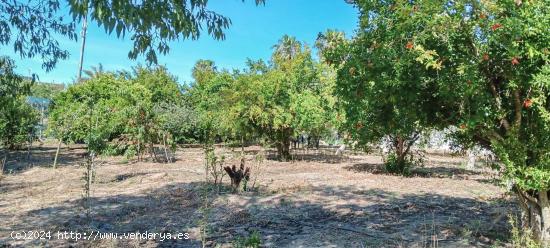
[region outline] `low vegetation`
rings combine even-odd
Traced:
[[[492,232],[502,220],[502,212],[491,225],[487,216],[477,216],[484,221],[466,223],[455,221],[444,212],[450,223],[463,225],[463,233],[486,245],[505,242],[518,247],[550,247],[550,49],[550,6],[547,1],[512,0],[502,1],[384,1],[362,0],[348,1],[358,9],[359,25],[352,37],[333,29],[319,34],[313,48],[291,36],[285,35],[275,44],[269,61],[247,59],[245,69],[220,68],[211,60],[197,60],[192,72],[193,81],[183,85],[164,67],[155,65],[158,53],[169,53],[168,42],[182,38],[197,39],[203,24],[215,39],[222,39],[231,20],[208,9],[207,1],[190,0],[181,8],[172,8],[173,2],[151,1],[149,8],[130,4],[68,1],[72,22],[58,18],[59,1],[33,3],[0,1],[0,46],[13,43],[16,53],[24,57],[41,56],[45,70],[49,70],[68,55],[53,38],[54,33],[76,40],[75,24],[88,18],[120,37],[132,31],[133,47],[129,54],[130,59],[144,54],[148,65],[134,67],[132,71],[104,71],[102,65],[87,72],[87,78],[66,87],[38,82],[37,77],[24,78],[16,73],[14,60],[0,56],[0,179],[5,180],[4,169],[22,163],[25,149],[28,166],[41,161],[31,157],[32,151],[41,154],[44,141],[41,127],[47,116],[47,137],[56,140],[53,169],[70,173],[69,169],[57,167],[59,153],[67,161],[62,144],[79,146],[84,149],[78,160],[85,168],[84,204],[90,226],[93,214],[106,218],[98,208],[102,201],[93,197],[100,162],[121,156],[139,166],[161,162],[167,168],[182,159],[174,154],[193,149],[185,146],[200,144],[203,180],[198,191],[190,180],[177,189],[188,193],[189,199],[200,198],[199,203],[189,203],[201,212],[189,218],[198,222],[202,247],[211,246],[216,238],[210,235],[226,225],[235,229],[222,239],[236,247],[262,247],[265,234],[252,230],[251,223],[265,226],[282,224],[259,219],[265,216],[244,202],[239,210],[223,208],[218,200],[273,200],[264,197],[271,189],[269,183],[258,181],[266,163],[289,166],[271,174],[285,179],[292,177],[289,164],[302,162],[315,164],[320,160],[331,161],[337,168],[335,175],[355,179],[357,175],[341,174],[341,169],[377,174],[369,179],[399,180],[414,183],[423,175],[416,168],[427,165],[436,172],[438,168],[424,159],[420,140],[433,132],[447,131],[450,145],[461,151],[479,148],[495,157],[488,172],[471,185],[478,186],[496,178],[516,198],[521,220],[513,219],[503,230],[509,237],[505,240]],[[287,205],[309,207],[312,213],[277,213],[283,226],[298,225],[305,235],[329,223],[336,229],[386,241],[399,239],[383,234],[393,228],[384,223],[369,223],[389,229],[369,232],[346,223],[365,224],[370,217],[356,209],[373,207],[368,205],[345,208],[346,214],[327,213],[324,207],[332,203],[288,202],[285,197],[298,201],[307,188],[295,194],[281,196],[277,203],[259,205],[271,212],[276,204],[291,212]],[[339,191],[340,196],[353,196],[371,204],[375,200],[362,198],[382,196],[389,204],[375,207],[379,214],[409,219],[407,214],[437,203],[403,194],[394,199],[386,192],[341,191],[342,183],[311,190],[321,199],[332,199],[329,192]],[[457,211],[473,212],[486,204],[471,200],[474,189],[460,190],[466,196],[457,202],[446,195],[431,196],[456,204]],[[441,235],[456,237],[457,230],[442,224],[436,226],[434,217],[429,245],[438,246]],[[332,181],[320,166],[299,172],[304,178],[315,172],[316,181]],[[450,180],[459,174],[467,181],[484,170],[453,168]],[[29,104],[29,97],[38,97],[49,102],[48,110]],[[359,159],[376,154],[376,162],[346,164],[359,153]],[[498,198],[504,193],[489,186],[489,194],[480,193],[483,197]],[[12,179],[8,178],[11,188],[0,192],[18,191]],[[247,147],[259,146],[259,150],[247,154]],[[385,216],[383,220],[398,223],[400,219]],[[387,175],[377,175],[381,162]],[[412,240],[401,237],[404,244],[414,244]],[[483,235],[491,235],[492,241],[483,241]],[[284,243],[289,246],[305,246],[299,243]],[[40,142],[40,148],[32,147],[35,140]],[[12,29],[20,33],[12,39]],[[120,174],[121,181],[131,176]],[[235,224],[248,227],[241,231]],[[231,194],[223,187],[231,185]],[[438,206],[452,212],[449,206]],[[452,182],[446,186],[459,187]]]

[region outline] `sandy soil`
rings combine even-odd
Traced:
[[[174,163],[135,162],[121,157],[101,157],[92,189],[91,210],[90,218],[86,214],[83,198],[84,152],[82,148],[62,149],[60,164],[56,169],[50,168],[55,146],[49,145],[33,150],[30,161],[25,157],[25,153],[10,154],[11,159],[0,182],[0,246],[91,247],[201,247],[200,226],[207,225],[207,246],[231,247],[235,238],[248,236],[256,230],[260,235],[264,247],[476,247],[505,246],[509,235],[508,214],[516,211],[513,203],[495,183],[495,174],[487,169],[465,170],[465,158],[435,155],[428,156],[425,167],[415,169],[412,178],[382,174],[380,156],[359,154],[340,157],[332,155],[334,151],[297,151],[293,162],[283,162],[267,159],[260,168],[253,171],[253,177],[260,173],[254,191],[237,194],[230,193],[228,176],[224,178],[224,186],[219,194],[205,189],[214,187],[205,183],[203,152],[200,148],[179,149]],[[143,232],[169,233],[186,232],[190,235],[188,240],[105,239],[92,241],[57,238],[57,231],[116,233]],[[51,239],[38,239],[14,240],[9,236],[23,231],[51,231]],[[260,147],[247,147],[246,152],[247,164],[252,166]],[[226,153],[228,165],[237,162],[229,150],[218,148],[217,153]]]

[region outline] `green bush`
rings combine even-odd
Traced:
[[[255,231],[247,237],[237,237],[233,242],[233,247],[236,248],[257,248],[261,246],[261,237],[259,233],[260,232]]]
[[[409,160],[405,159],[406,160],[398,160],[396,155],[394,153],[390,153],[386,158],[384,163],[385,167],[385,171],[391,174],[393,174],[406,175],[404,176],[410,175],[410,169],[412,168],[413,164],[414,163]]]
[[[20,148],[29,141],[29,135],[32,135],[38,122],[38,114],[30,105],[25,102],[23,98],[17,98],[10,101],[5,101],[3,106],[0,106],[0,146],[6,147],[9,149],[16,149]]]
[[[511,239],[512,247],[521,248],[538,248],[542,246],[538,245],[536,241],[534,240],[533,235],[529,229],[521,228],[517,223],[516,217],[512,215],[507,216],[509,217],[509,223],[512,227],[511,232],[512,236]]]

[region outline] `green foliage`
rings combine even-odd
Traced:
[[[194,82],[186,92],[188,98],[197,114],[197,119],[198,131],[200,139],[203,143],[212,143],[217,139],[230,136],[229,129],[232,124],[229,120],[227,111],[231,103],[227,101],[231,92],[228,87],[234,83],[235,76],[225,70],[220,72],[217,69],[213,61],[199,60],[195,65],[193,72]]]
[[[261,247],[261,237],[259,233],[260,232],[254,231],[247,237],[237,237],[233,242],[233,247],[236,248],[257,248]]]
[[[12,60],[6,57],[0,57],[0,147],[5,147],[9,149],[19,148],[29,140],[34,131],[35,127],[38,122],[38,116],[36,112],[30,105],[26,103],[24,98],[29,92],[33,81],[25,81],[21,76],[17,75],[14,71],[15,66]]]
[[[0,106],[0,147],[6,147],[9,149],[15,149],[20,147],[28,142],[32,135],[38,122],[38,114],[30,105],[25,102],[24,98],[20,97],[9,101],[4,101],[4,105]]]
[[[50,130],[60,139],[67,143],[74,142],[85,142],[93,151],[111,154],[117,154],[124,153],[128,156],[137,155],[141,156],[146,151],[152,153],[154,144],[162,144],[173,147],[177,141],[185,140],[192,132],[195,121],[194,111],[184,104],[180,90],[174,78],[163,67],[151,68],[136,67],[131,77],[117,76],[111,73],[102,73],[84,82],[70,87],[55,98],[50,117]]]
[[[465,147],[477,144],[493,151],[504,166],[504,178],[513,182],[523,208],[533,219],[528,221],[536,238],[543,242],[541,232],[548,233],[547,220],[543,220],[541,226],[537,226],[535,218],[545,218],[541,210],[548,207],[547,195],[550,189],[550,77],[549,57],[550,31],[550,5],[544,1],[477,1],[463,0],[450,2],[432,1],[413,2],[399,0],[391,1],[359,0],[354,2],[360,11],[360,30],[350,43],[342,45],[349,54],[340,55],[341,60],[339,74],[349,74],[349,78],[338,93],[351,99],[353,93],[378,94],[383,107],[404,110],[394,114],[394,120],[401,120],[410,124],[397,126],[390,120],[385,125],[411,130],[416,124],[420,127],[433,127],[456,126],[455,140]],[[359,121],[358,116],[375,114],[377,109],[360,107],[357,111],[348,111],[350,121]],[[398,105],[402,101],[411,107]],[[361,79],[356,81],[353,72]],[[378,88],[379,83],[385,87]]]
[[[213,179],[213,186],[216,187],[216,193],[220,193],[222,185],[223,178],[225,174],[224,168],[225,159],[225,155],[216,155],[215,150],[213,146],[207,146],[205,149],[205,169],[208,174],[206,179]]]
[[[173,144],[189,143],[194,141],[198,135],[196,132],[197,120],[196,114],[191,107],[186,104],[174,102],[158,102],[153,107],[153,111],[155,114],[155,120],[158,124],[160,129],[168,136],[168,143]]]
[[[16,67],[13,60],[8,57],[0,56],[0,104],[2,104],[6,101],[10,101],[15,98],[21,95],[26,95],[29,91],[34,79],[30,81],[26,81],[19,75],[14,72],[14,70]]]
[[[461,1],[446,4],[439,2],[410,3],[405,1],[383,2],[366,0],[356,2],[361,14],[361,30],[353,40],[340,45],[347,54],[330,57],[343,58],[340,62],[338,95],[342,96],[347,103],[348,130],[353,128],[349,124],[365,127],[368,132],[357,131],[357,140],[393,130],[404,130],[404,135],[420,128],[453,125],[461,127],[456,139],[467,145],[477,143],[493,150],[507,166],[506,173],[525,189],[548,189],[548,157],[550,153],[548,106],[548,28],[548,7],[544,3],[528,1],[518,5],[513,0],[496,3]],[[362,122],[365,118],[378,120],[373,126],[368,122]],[[354,101],[353,98],[368,99]]]
[[[243,105],[248,106],[248,110],[245,114],[259,133],[263,134],[278,146],[279,153],[284,160],[288,155],[289,137],[302,133],[307,133],[312,136],[318,137],[332,128],[335,105],[335,101],[332,92],[334,88],[334,77],[330,68],[322,65],[312,59],[310,49],[291,37],[284,36],[275,47],[271,60],[272,64],[270,70],[263,74],[251,75],[249,79],[241,81],[246,84],[246,91],[240,91],[245,95],[239,98],[247,102]]]
[[[103,66],[100,62],[98,65],[99,66],[91,66],[91,68],[89,69],[83,70],[83,74],[84,73],[86,77],[81,79],[83,81],[89,80],[89,79],[100,76],[100,75],[105,73]]]
[[[56,96],[58,94],[64,89],[64,85],[62,84],[54,84],[37,82],[32,85],[30,95],[34,97],[38,97],[53,100]]]
[[[74,85],[68,88],[67,91],[61,93],[54,99],[54,103],[50,112],[49,123],[50,132],[65,143],[76,142],[84,142],[88,144],[91,151],[100,152],[106,145],[107,141],[113,133],[121,132],[121,125],[122,117],[119,111],[115,111],[114,107],[118,102],[117,95],[119,91],[125,84],[117,79],[112,75],[106,75],[89,81],[83,84]]]
[[[325,64],[318,63],[312,58],[310,49],[299,42],[294,38],[289,36],[284,36],[274,48],[274,52],[269,65],[261,61],[247,60],[249,68],[241,72],[218,71],[212,61],[198,61],[193,71],[195,81],[188,92],[199,117],[199,125],[203,133],[203,138],[212,140],[216,138],[239,140],[246,140],[264,137],[277,146],[281,159],[287,159],[289,155],[290,138],[301,133],[306,133],[319,138],[337,125],[336,118],[336,100],[333,95],[335,84],[335,72]]]
[[[386,172],[393,174],[406,175],[410,175],[410,170],[413,165],[413,164],[410,160],[406,159],[402,160],[398,159],[396,155],[394,153],[390,153],[389,155],[385,157],[385,168]]]
[[[55,37],[59,35],[65,36],[72,40],[76,40],[77,36],[75,30],[75,22],[64,19],[62,14],[59,13],[61,6],[60,2],[56,0],[45,1],[37,0],[29,1],[0,1],[0,45],[9,45],[12,41],[15,52],[23,57],[28,58],[39,56],[43,61],[42,67],[48,71],[54,68],[59,59],[65,59],[69,57],[69,52],[61,47]]]
[[[72,40],[77,40],[75,26],[86,16],[110,34],[115,31],[117,37],[122,38],[128,33],[134,43],[132,49],[128,54],[129,58],[134,59],[139,55],[145,55],[146,60],[151,63],[157,63],[157,52],[166,55],[169,51],[169,42],[177,40],[191,39],[195,40],[205,31],[215,39],[225,39],[224,30],[230,26],[231,22],[229,18],[213,11],[208,8],[208,1],[200,0],[167,1],[155,0],[134,2],[130,1],[108,1],[94,0],[86,1],[70,0],[66,1],[54,0],[45,1],[37,0],[28,1],[0,1],[0,45],[7,45],[13,42],[16,53],[24,57],[31,58],[39,55],[43,60],[43,67],[47,70],[53,69],[59,60],[68,58],[69,53],[59,45],[56,39],[58,35],[65,36]],[[64,18],[67,4],[72,20]],[[256,0],[256,5],[263,4],[264,0]]]
[[[509,223],[512,228],[511,233],[512,234],[511,239],[512,247],[519,248],[540,248],[541,246],[537,244],[537,243],[534,239],[530,230],[528,229],[522,228],[517,222],[517,218],[512,215],[508,215],[509,221]]]
[[[410,154],[410,148],[418,138],[420,134],[430,129],[443,127],[434,119],[439,113],[434,107],[439,101],[439,97],[431,85],[422,83],[412,83],[425,77],[422,71],[418,71],[414,63],[406,59],[409,55],[406,49],[399,48],[391,49],[390,45],[395,42],[391,37],[387,37],[386,33],[363,25],[361,30],[353,40],[346,40],[343,33],[329,30],[324,34],[320,34],[317,43],[324,60],[332,64],[337,69],[336,92],[340,104],[345,111],[346,120],[342,126],[356,146],[368,149],[372,143],[380,142],[383,138],[389,138],[393,153],[385,166],[393,173],[400,172],[406,172],[409,162],[405,160]],[[377,27],[383,27],[369,23]]]

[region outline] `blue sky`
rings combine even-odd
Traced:
[[[232,24],[226,32],[226,39],[222,41],[213,40],[204,32],[198,41],[187,40],[170,43],[170,53],[164,56],[159,56],[159,64],[166,66],[171,73],[177,76],[180,83],[191,82],[191,68],[198,59],[209,59],[214,61],[219,68],[242,68],[247,58],[268,60],[272,51],[271,47],[285,34],[289,34],[310,45],[314,43],[318,33],[330,28],[344,31],[348,36],[352,35],[357,26],[358,15],[356,9],[342,0],[266,0],[265,6],[255,6],[254,0],[246,0],[243,4],[242,0],[210,0],[209,5],[211,9],[231,18]],[[88,30],[87,43],[84,60],[84,69],[102,63],[106,70],[129,69],[139,63],[143,64],[143,57],[136,60],[129,60],[127,54],[133,45],[130,39],[119,39],[114,35],[108,35],[95,23],[91,23]],[[59,62],[56,68],[48,73],[41,69],[41,62],[39,58],[23,59],[14,54],[11,46],[1,47],[0,55],[8,55],[16,60],[17,70],[21,75],[28,75],[32,72],[39,75],[40,81],[49,82],[71,83],[76,76],[78,64],[80,41],[76,42],[63,38],[59,38],[60,44],[71,53],[70,59]]]

